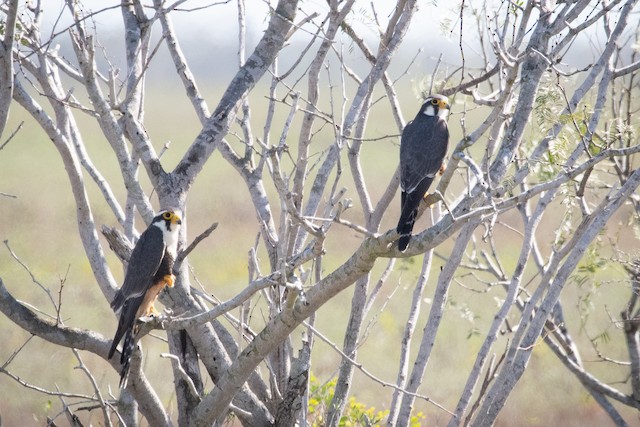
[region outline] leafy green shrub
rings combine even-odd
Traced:
[[[327,410],[333,398],[335,389],[336,378],[324,383],[319,383],[318,378],[311,373],[308,406],[308,412],[312,427],[321,427],[325,425],[325,418]],[[357,401],[355,397],[351,397],[339,422],[339,427],[365,427],[381,425],[389,414],[389,410],[378,410],[374,407],[369,407],[365,404]],[[420,412],[411,417],[410,426],[415,427],[420,426],[425,418],[424,413]]]

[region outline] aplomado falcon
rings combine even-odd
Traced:
[[[124,338],[120,361],[122,366],[121,373],[120,387],[125,387],[128,373],[131,356],[135,348],[136,320],[141,317],[146,317],[159,314],[155,309],[154,304],[160,292],[167,286],[172,287],[174,284],[173,265],[177,255],[178,234],[181,223],[180,213],[172,210],[165,210],[156,215],[147,229],[142,233],[131,254],[123,285],[117,292],[112,302],[111,306],[116,313],[120,312],[119,324],[107,357],[112,357],[120,341]]]
[[[401,235],[398,241],[398,247],[401,252],[405,251],[409,243],[412,231],[418,212],[419,203],[424,197],[436,174],[444,167],[443,161],[448,149],[449,134],[447,126],[447,118],[450,108],[447,97],[440,95],[434,95],[427,98],[415,118],[405,126],[401,137],[400,158],[401,212],[396,231]]]

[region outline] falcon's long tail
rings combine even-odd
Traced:
[[[433,179],[428,177],[421,181],[420,183],[414,191],[407,193],[403,191],[401,195],[401,212],[397,227],[397,231],[400,235],[398,242],[398,248],[401,252],[405,251],[410,241],[414,224],[417,218],[420,203],[423,198]]]
[[[136,344],[135,341],[135,335],[132,327],[131,329],[127,330],[124,337],[123,347],[120,360],[122,365],[120,375],[120,380],[119,384],[120,388],[125,388],[127,383],[128,376],[131,359],[132,354],[135,349]]]
[[[419,198],[416,202],[412,200],[411,195],[403,192],[402,197],[404,200],[401,213],[397,227],[397,231],[400,235],[398,242],[398,248],[401,252],[405,251],[410,241],[413,228],[418,210],[419,202]]]
[[[137,308],[140,304],[139,298],[136,298],[127,300],[123,303],[117,330],[108,354],[109,360],[113,356],[119,343],[124,339],[120,360],[121,364],[120,378],[120,387],[125,388],[132,354],[135,349],[135,338],[134,327],[136,319]]]
[[[112,309],[116,312],[120,311],[119,323],[108,354],[108,359],[111,359],[115,351],[117,346],[122,339],[126,330],[128,325],[125,324],[125,318],[126,310],[124,306],[124,300],[121,293],[118,291],[111,304]]]

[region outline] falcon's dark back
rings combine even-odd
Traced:
[[[402,189],[407,192],[411,192],[427,176],[433,177],[437,174],[448,151],[449,141],[449,133],[446,121],[437,116],[427,116],[420,112],[415,119],[405,126],[402,135],[400,152],[401,162],[408,166],[401,168],[401,179]]]

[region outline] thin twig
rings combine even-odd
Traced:
[[[4,149],[7,144],[12,140],[21,129],[23,127],[24,123],[24,121],[21,121],[21,122],[18,126],[11,134],[1,146],[0,144],[0,150]]]
[[[182,366],[179,357],[173,354],[167,353],[161,353],[160,356],[162,358],[166,358],[171,359],[172,363],[188,386],[189,389],[193,397],[200,401],[201,397],[197,390],[192,378],[189,376]]]
[[[90,382],[96,396],[99,404],[102,410],[104,417],[104,421],[107,426],[112,426],[112,424],[109,416],[108,409],[99,387],[95,378],[91,372],[88,368],[84,363],[78,351],[74,348],[71,349],[79,363],[79,365],[77,368],[81,369],[87,376]]]
[[[35,335],[29,335],[28,337],[22,345],[11,354],[5,363],[1,366],[0,367],[0,371],[5,370],[12,362],[17,356],[26,346]]]
[[[213,231],[219,226],[218,222],[215,222],[193,240],[191,244],[185,249],[181,251],[178,255],[176,259],[176,264],[180,263],[191,253],[200,242],[210,236]]]
[[[0,372],[6,375],[15,381],[22,386],[28,389],[36,391],[46,395],[55,396],[60,396],[72,398],[87,399],[85,400],[96,401],[92,396],[81,394],[47,390],[41,387],[28,383],[24,380],[18,376],[10,372],[3,368],[0,368]]]
[[[384,387],[389,387],[400,392],[428,402],[451,415],[455,415],[453,413],[432,399],[426,396],[411,392],[396,385],[380,379],[364,368],[362,364],[353,359],[347,355],[335,344],[321,333],[314,327],[305,320],[303,324],[318,337],[328,345],[335,351],[345,360],[346,360],[372,380],[378,383]]]
[[[56,309],[56,325],[58,325],[62,324],[62,321],[60,315],[61,308],[62,304],[62,295],[63,289],[67,279],[70,268],[70,263],[67,268],[67,270],[64,277],[60,279],[60,285],[58,295],[58,303]]]
[[[51,290],[47,288],[41,283],[37,280],[35,276],[32,272],[30,268],[23,262],[21,260],[13,251],[10,246],[8,240],[4,240],[4,243],[12,257],[18,262],[30,276],[33,282],[44,291],[47,295],[54,308],[56,308],[56,304],[54,299],[51,293]]]

